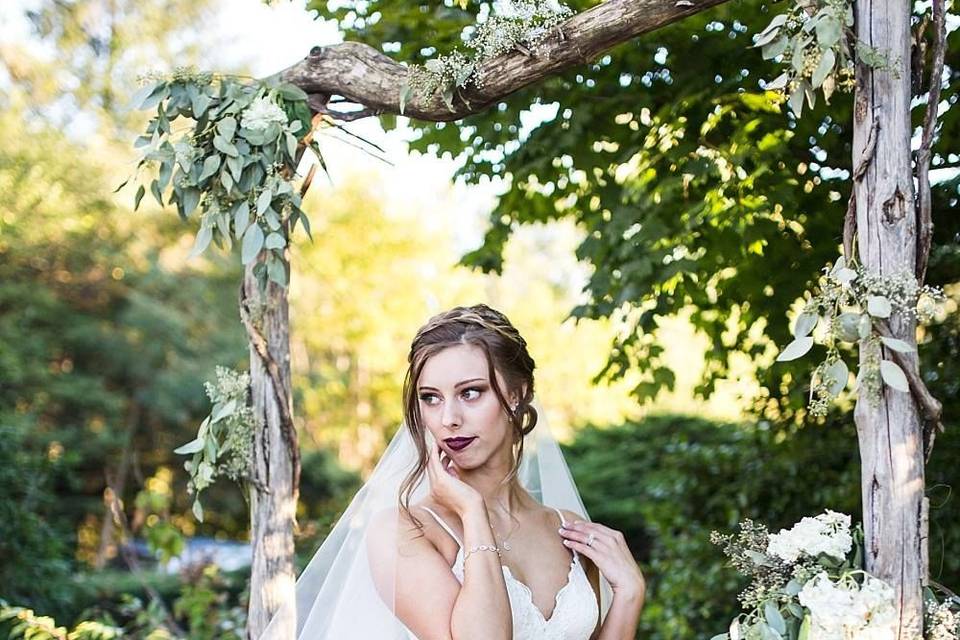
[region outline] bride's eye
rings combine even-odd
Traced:
[[[436,398],[435,394],[423,394],[420,396],[420,400],[429,405],[436,404],[432,400]]]
[[[482,394],[482,390],[478,388],[469,388],[464,390],[464,395],[474,392],[477,394],[473,396],[465,399],[472,400],[477,398]]]

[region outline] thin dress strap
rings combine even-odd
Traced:
[[[456,542],[462,549],[463,545],[459,538],[454,532],[450,526],[432,510],[429,507],[423,506],[423,509],[427,511],[437,522]]]
[[[561,522],[561,525],[565,525],[566,523],[565,519],[562,512],[557,508],[553,507],[552,507],[557,513],[560,518]]]

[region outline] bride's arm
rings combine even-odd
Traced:
[[[406,517],[401,516],[399,553],[393,551],[393,558],[377,558],[374,564],[380,567],[377,583],[388,584],[395,578],[395,594],[391,594],[395,615],[421,640],[509,640],[512,636],[511,612],[499,557],[493,551],[476,551],[465,562],[463,586],[456,579],[443,555]],[[481,545],[494,546],[495,541],[482,503],[462,513],[465,550]],[[378,528],[381,539],[371,557],[383,553],[383,544],[390,544],[387,527]],[[395,565],[393,572],[383,568]],[[397,547],[395,538],[391,546]]]

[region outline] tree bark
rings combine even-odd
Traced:
[[[910,149],[911,136],[910,5],[899,0],[858,0],[855,7],[857,39],[886,53],[890,69],[875,69],[862,64],[858,65],[853,130],[854,186],[858,251],[861,264],[871,272],[889,276],[903,270],[913,273],[916,263],[917,231]],[[922,504],[924,489],[922,425],[916,401],[910,393],[899,392],[884,384],[881,398],[876,402],[861,396],[855,410],[861,457],[866,569],[889,583],[896,590],[895,605],[898,611],[897,639],[919,640],[922,636],[922,611],[921,582],[925,580],[922,541],[925,537]],[[915,346],[915,319],[898,314],[889,320],[892,335]],[[916,370],[916,355],[901,360]],[[866,356],[861,351],[861,367]]]
[[[439,95],[413,95],[407,100],[403,114],[416,119],[428,121],[453,121],[474,113],[483,112],[502,99],[524,87],[572,67],[592,61],[611,48],[645,33],[659,29],[683,18],[720,4],[727,0],[608,0],[570,18],[544,41],[542,50],[534,57],[515,50],[481,64],[477,73],[484,83],[481,89],[471,84],[454,98],[452,111]],[[280,73],[282,77],[310,94],[312,108],[346,120],[386,113],[400,114],[400,94],[406,82],[408,68],[368,45],[354,42],[345,42],[325,47],[315,47],[305,59]],[[333,95],[342,96],[364,108],[354,114],[327,110],[326,103]]]
[[[267,284],[266,296],[261,296],[252,270],[257,260],[247,266],[241,292],[241,313],[251,341],[250,350],[251,391],[254,413],[260,425],[255,429],[253,471],[255,481],[251,487],[251,533],[253,552],[247,627],[247,637],[252,640],[260,637],[273,616],[280,611],[270,637],[294,638],[296,625],[295,603],[294,541],[293,536],[296,510],[299,463],[296,435],[292,430],[292,405],[289,339],[289,312],[287,290],[271,282]]]

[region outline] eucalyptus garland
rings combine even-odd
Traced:
[[[821,90],[828,104],[834,91],[851,92],[855,86],[855,63],[857,59],[874,68],[889,68],[887,58],[882,52],[857,41],[853,30],[854,16],[851,0],[797,0],[787,12],[776,15],[758,36],[753,46],[760,47],[764,59],[782,59],[786,68],[777,78],[765,84],[764,89],[779,91],[785,96],[792,111],[800,117],[805,100],[811,109],[816,105],[817,90]]]
[[[301,196],[292,184],[296,176],[299,144],[311,147],[322,161],[318,147],[309,135],[311,119],[306,94],[296,86],[273,78],[262,81],[193,71],[182,67],[169,76],[153,76],[133,100],[142,109],[157,110],[134,146],[144,150],[134,180],[144,168],[155,172],[148,189],[160,205],[174,204],[182,220],[199,211],[200,225],[190,257],[201,254],[212,242],[229,251],[235,239],[241,246],[242,264],[253,262],[263,249],[267,250],[266,260],[255,265],[254,271],[262,290],[269,279],[284,287],[289,280],[284,251],[298,221],[310,236],[309,220],[301,208]],[[134,209],[138,208],[147,189],[141,182],[134,199]]]
[[[189,474],[188,493],[194,496],[193,512],[198,521],[203,521],[203,511],[200,501],[200,493],[219,477],[225,476],[236,482],[251,481],[254,430],[257,425],[254,413],[248,402],[249,372],[241,373],[219,365],[216,369],[216,382],[205,382],[205,390],[212,404],[211,413],[202,421],[195,439],[174,450],[176,454],[193,456],[183,464]]]
[[[819,325],[823,330],[816,336],[827,349],[826,358],[814,369],[808,409],[813,416],[825,415],[831,403],[847,385],[850,371],[841,354],[841,344],[859,343],[864,356],[856,377],[857,393],[863,391],[868,401],[878,401],[883,383],[898,391],[909,392],[908,380],[904,372],[896,362],[883,358],[882,346],[901,353],[914,352],[915,348],[907,342],[881,334],[878,324],[897,313],[914,318],[921,324],[932,320],[945,296],[941,289],[926,285],[921,287],[912,273],[906,270],[888,277],[869,272],[861,266],[841,256],[834,265],[825,267],[816,294],[810,295],[802,312],[798,315],[793,328],[794,340],[778,354],[777,361],[794,360],[808,353],[815,343],[814,331]]]
[[[469,51],[457,50],[430,59],[423,65],[414,65],[409,68],[407,80],[400,94],[400,114],[413,92],[428,95],[440,92],[448,108],[453,111],[453,95],[472,81],[478,88],[483,86],[483,78],[478,72],[480,65],[485,61],[512,50],[518,50],[527,55],[535,55],[541,50],[544,40],[575,12],[557,0],[499,0],[493,4],[493,14],[474,28],[473,34],[466,44]]]

